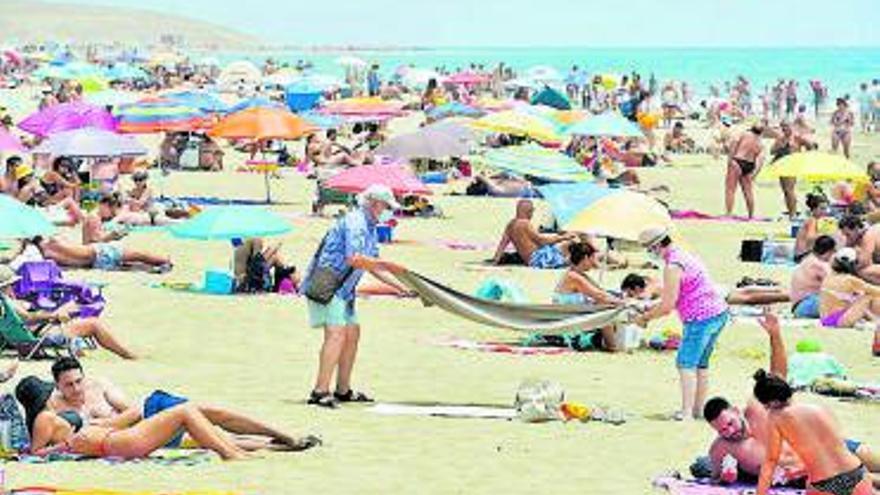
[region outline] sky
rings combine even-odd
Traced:
[[[372,0],[61,0],[65,3],[80,3],[143,8],[205,20],[253,34],[271,43],[303,45],[483,46],[597,46],[614,47],[637,46],[689,47],[702,46],[880,46],[880,9],[876,0],[648,0]]]

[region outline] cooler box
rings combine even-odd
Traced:
[[[234,287],[234,278],[231,273],[225,270],[215,269],[210,269],[205,271],[204,282],[204,292],[212,294],[232,294]]]

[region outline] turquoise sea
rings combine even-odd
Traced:
[[[342,69],[333,61],[343,54],[357,56],[369,62],[378,62],[384,72],[390,72],[403,63],[423,68],[445,67],[450,70],[476,63],[489,67],[501,62],[520,70],[537,65],[550,65],[564,74],[575,64],[591,73],[611,73],[620,74],[637,71],[646,79],[653,72],[660,81],[670,79],[685,80],[704,91],[711,84],[720,85],[740,74],[750,79],[755,87],[759,88],[780,78],[795,79],[801,82],[802,91],[807,92],[807,81],[818,78],[830,87],[832,96],[855,92],[859,84],[880,77],[880,47],[774,48],[590,48],[566,47],[502,48],[481,47],[477,48],[431,48],[412,50],[401,50],[326,52],[292,51],[246,56],[228,53],[220,57],[225,61],[242,57],[257,60],[269,56],[291,64],[301,59],[311,61],[319,72],[341,73]]]

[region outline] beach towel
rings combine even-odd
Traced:
[[[794,387],[798,388],[811,386],[817,380],[823,378],[845,378],[847,374],[846,370],[842,364],[835,358],[828,353],[815,352],[803,353],[797,352],[789,355],[788,360],[788,381]]]
[[[99,489],[94,489],[80,490],[41,486],[39,487],[26,487],[13,489],[9,493],[12,495],[236,495],[232,492],[222,491],[197,491],[175,492],[147,492],[143,491],[133,492],[114,491]]]
[[[417,292],[426,306],[435,306],[446,311],[472,321],[495,327],[546,334],[562,333],[573,330],[589,330],[604,327],[617,321],[625,320],[629,313],[629,308],[594,305],[526,304],[506,303],[488,300],[465,294],[411,271],[406,271],[395,276],[406,286]]]
[[[574,352],[573,349],[561,347],[549,347],[527,346],[515,343],[495,342],[481,342],[460,338],[455,338],[451,339],[435,341],[435,345],[457,349],[506,354],[521,356],[548,355],[556,355]]]
[[[755,490],[755,485],[736,484],[726,485],[713,485],[709,481],[695,480],[684,480],[669,476],[656,478],[653,483],[654,487],[665,490],[672,495],[740,495],[746,490]],[[805,490],[790,488],[771,488],[769,492],[772,495],[801,495],[805,494]]]
[[[265,205],[265,201],[263,200],[236,199],[230,198],[223,198],[207,196],[181,196],[177,197],[170,197],[160,198],[159,201],[166,202],[182,202],[190,205],[205,206],[234,205]]]
[[[696,220],[738,223],[749,222],[770,222],[774,220],[767,217],[760,217],[750,218],[746,216],[734,215],[729,216],[723,215],[715,215],[709,214],[695,210],[670,210],[671,219],[678,220]]]
[[[56,453],[46,456],[36,456],[25,454],[19,454],[6,458],[7,462],[16,462],[28,464],[45,464],[63,462],[98,462],[112,465],[127,464],[147,464],[159,466],[194,466],[207,463],[214,459],[219,459],[211,451],[202,449],[161,449],[154,452],[149,456],[144,458],[126,459],[109,457],[105,458],[89,457],[77,454],[63,453]]]

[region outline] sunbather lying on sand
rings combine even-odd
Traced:
[[[185,404],[190,405],[219,430],[231,435],[228,439],[242,450],[268,449],[277,450],[301,450],[318,444],[320,440],[312,436],[296,438],[257,420],[222,407],[196,404],[162,391],[155,391],[141,403],[130,401],[120,389],[106,379],[85,376],[80,363],[74,359],[62,358],[52,365],[52,370],[55,386],[45,405],[46,409],[62,415],[66,411],[76,412],[87,424],[104,427],[124,428],[150,418],[166,410]],[[170,447],[193,446],[205,446],[197,438],[180,434],[168,439],[165,445]]]
[[[169,271],[172,267],[170,258],[127,248],[116,242],[111,242],[83,245],[69,242],[56,238],[48,238],[36,237],[25,244],[35,246],[45,259],[52,260],[64,267],[81,268],[92,268],[104,270],[112,270],[124,268],[145,267],[154,272],[163,273]]]
[[[790,296],[784,288],[776,286],[758,286],[738,287],[730,290],[719,286],[718,291],[725,295],[726,303],[733,305],[765,305],[786,302],[790,301]],[[627,298],[643,300],[659,300],[662,290],[661,282],[653,277],[630,273],[624,279],[621,284],[621,290]]]

